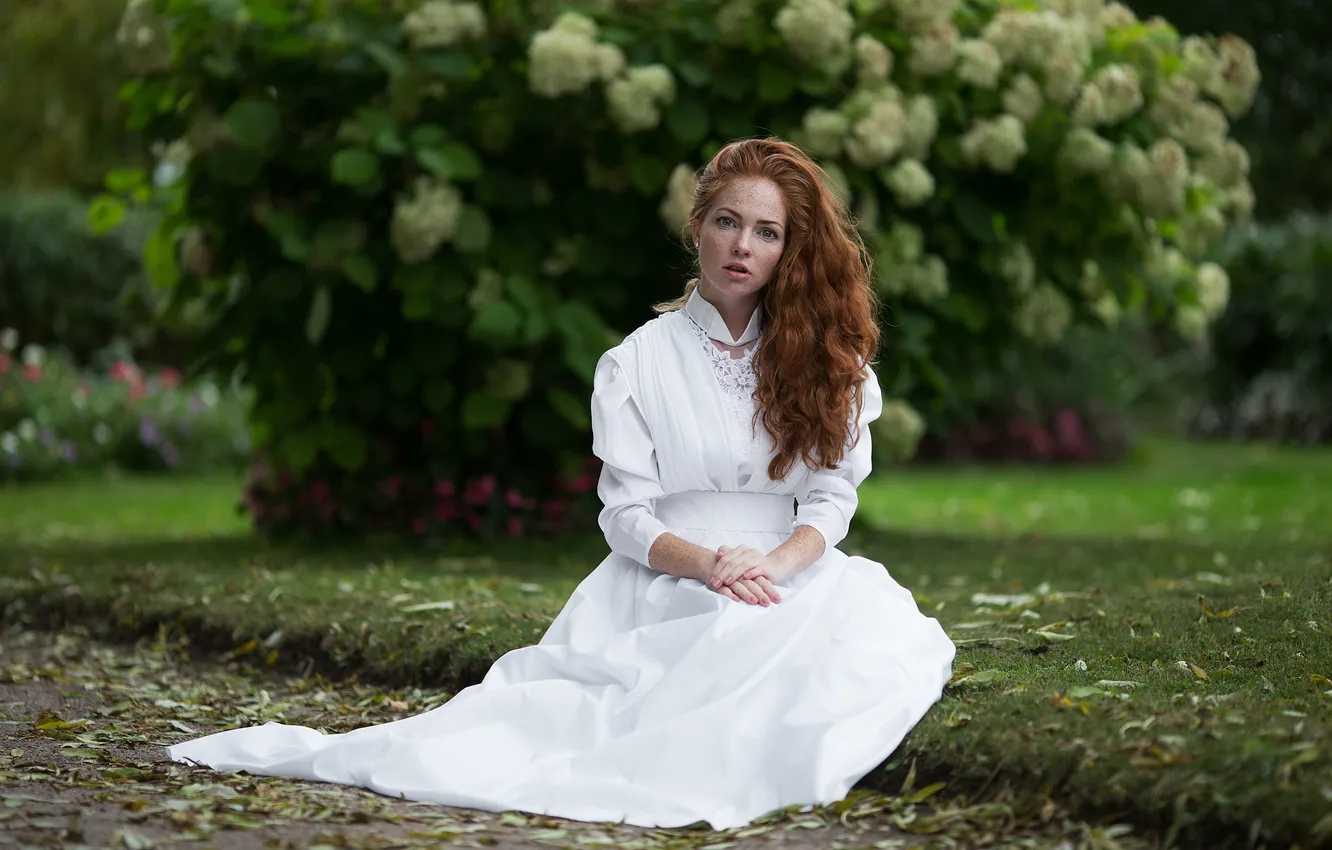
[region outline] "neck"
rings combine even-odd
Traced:
[[[758,292],[738,297],[728,297],[718,292],[705,282],[700,286],[700,295],[716,308],[734,339],[738,339],[745,331],[753,314],[759,303],[760,298]]]

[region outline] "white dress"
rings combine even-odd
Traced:
[[[580,820],[675,828],[704,820],[716,829],[735,828],[779,807],[838,802],[855,782],[887,757],[942,694],[956,650],[944,631],[878,563],[837,551],[857,504],[856,488],[870,471],[869,422],[881,413],[881,393],[872,372],[867,380],[860,439],[839,469],[812,473],[802,465],[782,482],[767,477],[771,438],[748,427],[753,407],[752,347],[740,360],[720,351],[708,337],[743,344],[758,336],[758,310],[740,340],[732,339],[715,308],[695,293],[685,310],[652,319],[603,356],[596,370],[592,403],[594,452],[604,463],[598,493],[605,505],[599,519],[612,553],[583,580],[538,644],[511,651],[496,661],[484,678],[432,712],[336,735],[276,722],[225,731],[169,747],[170,756],[220,769],[358,785],[397,797],[493,811],[518,810]],[[781,587],[783,602],[765,608],[731,600],[695,581],[662,574],[644,565],[652,542],[664,530],[706,547],[745,544],[770,552],[803,523],[815,527],[826,539],[825,555]]]

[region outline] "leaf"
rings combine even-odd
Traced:
[[[343,273],[364,292],[371,293],[376,289],[378,281],[378,275],[376,267],[369,257],[362,253],[357,253],[344,259],[341,265]]]
[[[430,602],[420,603],[404,607],[399,610],[405,613],[413,613],[438,610],[453,610],[456,603],[452,600],[439,600]]]
[[[559,388],[551,388],[545,395],[553,410],[566,421],[580,431],[586,431],[591,427],[589,405],[578,399],[573,394]]]
[[[463,79],[469,75],[473,66],[473,58],[465,52],[447,50],[427,53],[419,57],[418,61],[423,68],[445,79]]]
[[[229,108],[225,116],[225,122],[237,144],[242,147],[257,150],[266,148],[276,137],[280,128],[280,114],[277,108],[271,101],[248,97],[237,101]]]
[[[442,147],[449,138],[447,131],[438,125],[432,124],[422,124],[413,129],[409,135],[410,144],[417,149],[437,148]]]
[[[514,306],[506,300],[498,299],[487,304],[475,315],[469,327],[468,333],[470,338],[480,341],[501,344],[514,343],[522,323],[522,317]]]
[[[480,207],[468,204],[462,209],[453,239],[454,245],[457,250],[464,253],[482,253],[489,247],[492,236],[492,228],[488,217]]]
[[[349,148],[338,151],[333,157],[330,166],[331,177],[334,182],[357,188],[366,187],[376,182],[380,176],[379,158],[372,152],[361,148]]]
[[[665,160],[656,157],[646,156],[637,156],[631,163],[629,169],[631,179],[635,186],[643,195],[654,195],[660,193],[665,187],[671,168]]]
[[[324,440],[325,447],[336,464],[345,470],[352,471],[359,469],[364,465],[368,448],[368,442],[364,433],[356,426],[345,424],[336,424],[327,428]]]
[[[667,110],[666,117],[667,126],[679,141],[688,146],[694,146],[706,137],[709,127],[708,112],[696,98],[679,99]]]
[[[502,425],[508,418],[510,403],[503,399],[482,389],[467,395],[463,402],[462,419],[464,427],[469,430],[484,430]]]
[[[1311,674],[1309,677],[1310,681],[1316,684],[1332,686],[1332,680],[1319,674]]]
[[[400,53],[382,42],[371,41],[362,46],[366,53],[392,77],[398,77],[405,73],[409,67],[407,59]]]
[[[307,314],[304,331],[307,340],[313,345],[318,345],[322,340],[327,330],[331,317],[331,298],[327,287],[321,286],[315,292]]]
[[[764,62],[759,64],[757,90],[759,100],[771,103],[775,103],[787,100],[794,91],[797,83],[796,77],[787,66],[774,62]]]
[[[99,235],[105,235],[123,221],[126,213],[126,207],[120,200],[109,195],[104,194],[96,196],[89,205],[86,216],[87,223],[94,234]]]
[[[1000,241],[995,219],[996,211],[977,196],[967,193],[959,194],[954,204],[954,210],[959,223],[968,234],[982,243],[996,243]]]
[[[422,398],[428,409],[436,413],[442,412],[451,404],[455,396],[455,389],[452,383],[446,380],[439,380],[428,383],[423,389]]]
[[[909,803],[919,803],[924,801],[933,796],[947,786],[947,782],[937,782],[920,789],[911,794],[906,798]]]
[[[312,463],[319,450],[319,434],[312,428],[306,427],[287,433],[282,440],[282,452],[288,462],[298,471],[305,469]]]
[[[1052,642],[1068,641],[1076,638],[1076,635],[1066,634],[1045,630],[1036,630],[1035,635]]]
[[[1100,688],[1082,685],[1084,686],[1076,686],[1068,690],[1067,696],[1072,699],[1083,699],[1092,696],[1106,695],[1108,692]]]

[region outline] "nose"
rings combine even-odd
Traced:
[[[747,257],[751,253],[749,241],[750,238],[748,232],[742,230],[737,235],[736,240],[733,246],[733,253],[739,256]]]

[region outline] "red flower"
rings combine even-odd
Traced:
[[[180,371],[171,367],[166,367],[161,372],[159,377],[163,386],[169,389],[173,389],[181,385],[182,379],[182,375]]]
[[[436,495],[442,498],[451,498],[455,493],[455,486],[453,482],[441,479],[437,479],[434,484],[434,491]]]
[[[523,524],[521,519],[515,516],[509,516],[507,522],[508,532],[511,537],[518,538],[523,535]]]
[[[7,353],[0,352],[0,377],[9,371],[12,362],[10,357]]]
[[[459,514],[459,509],[455,502],[449,501],[437,503],[434,511],[436,520],[443,522],[447,522],[456,519]]]
[[[27,379],[34,382],[42,380],[42,367],[38,364],[24,366],[24,374]]]
[[[570,485],[570,491],[577,494],[586,492],[594,488],[597,483],[597,476],[591,473],[583,473],[573,479]]]

